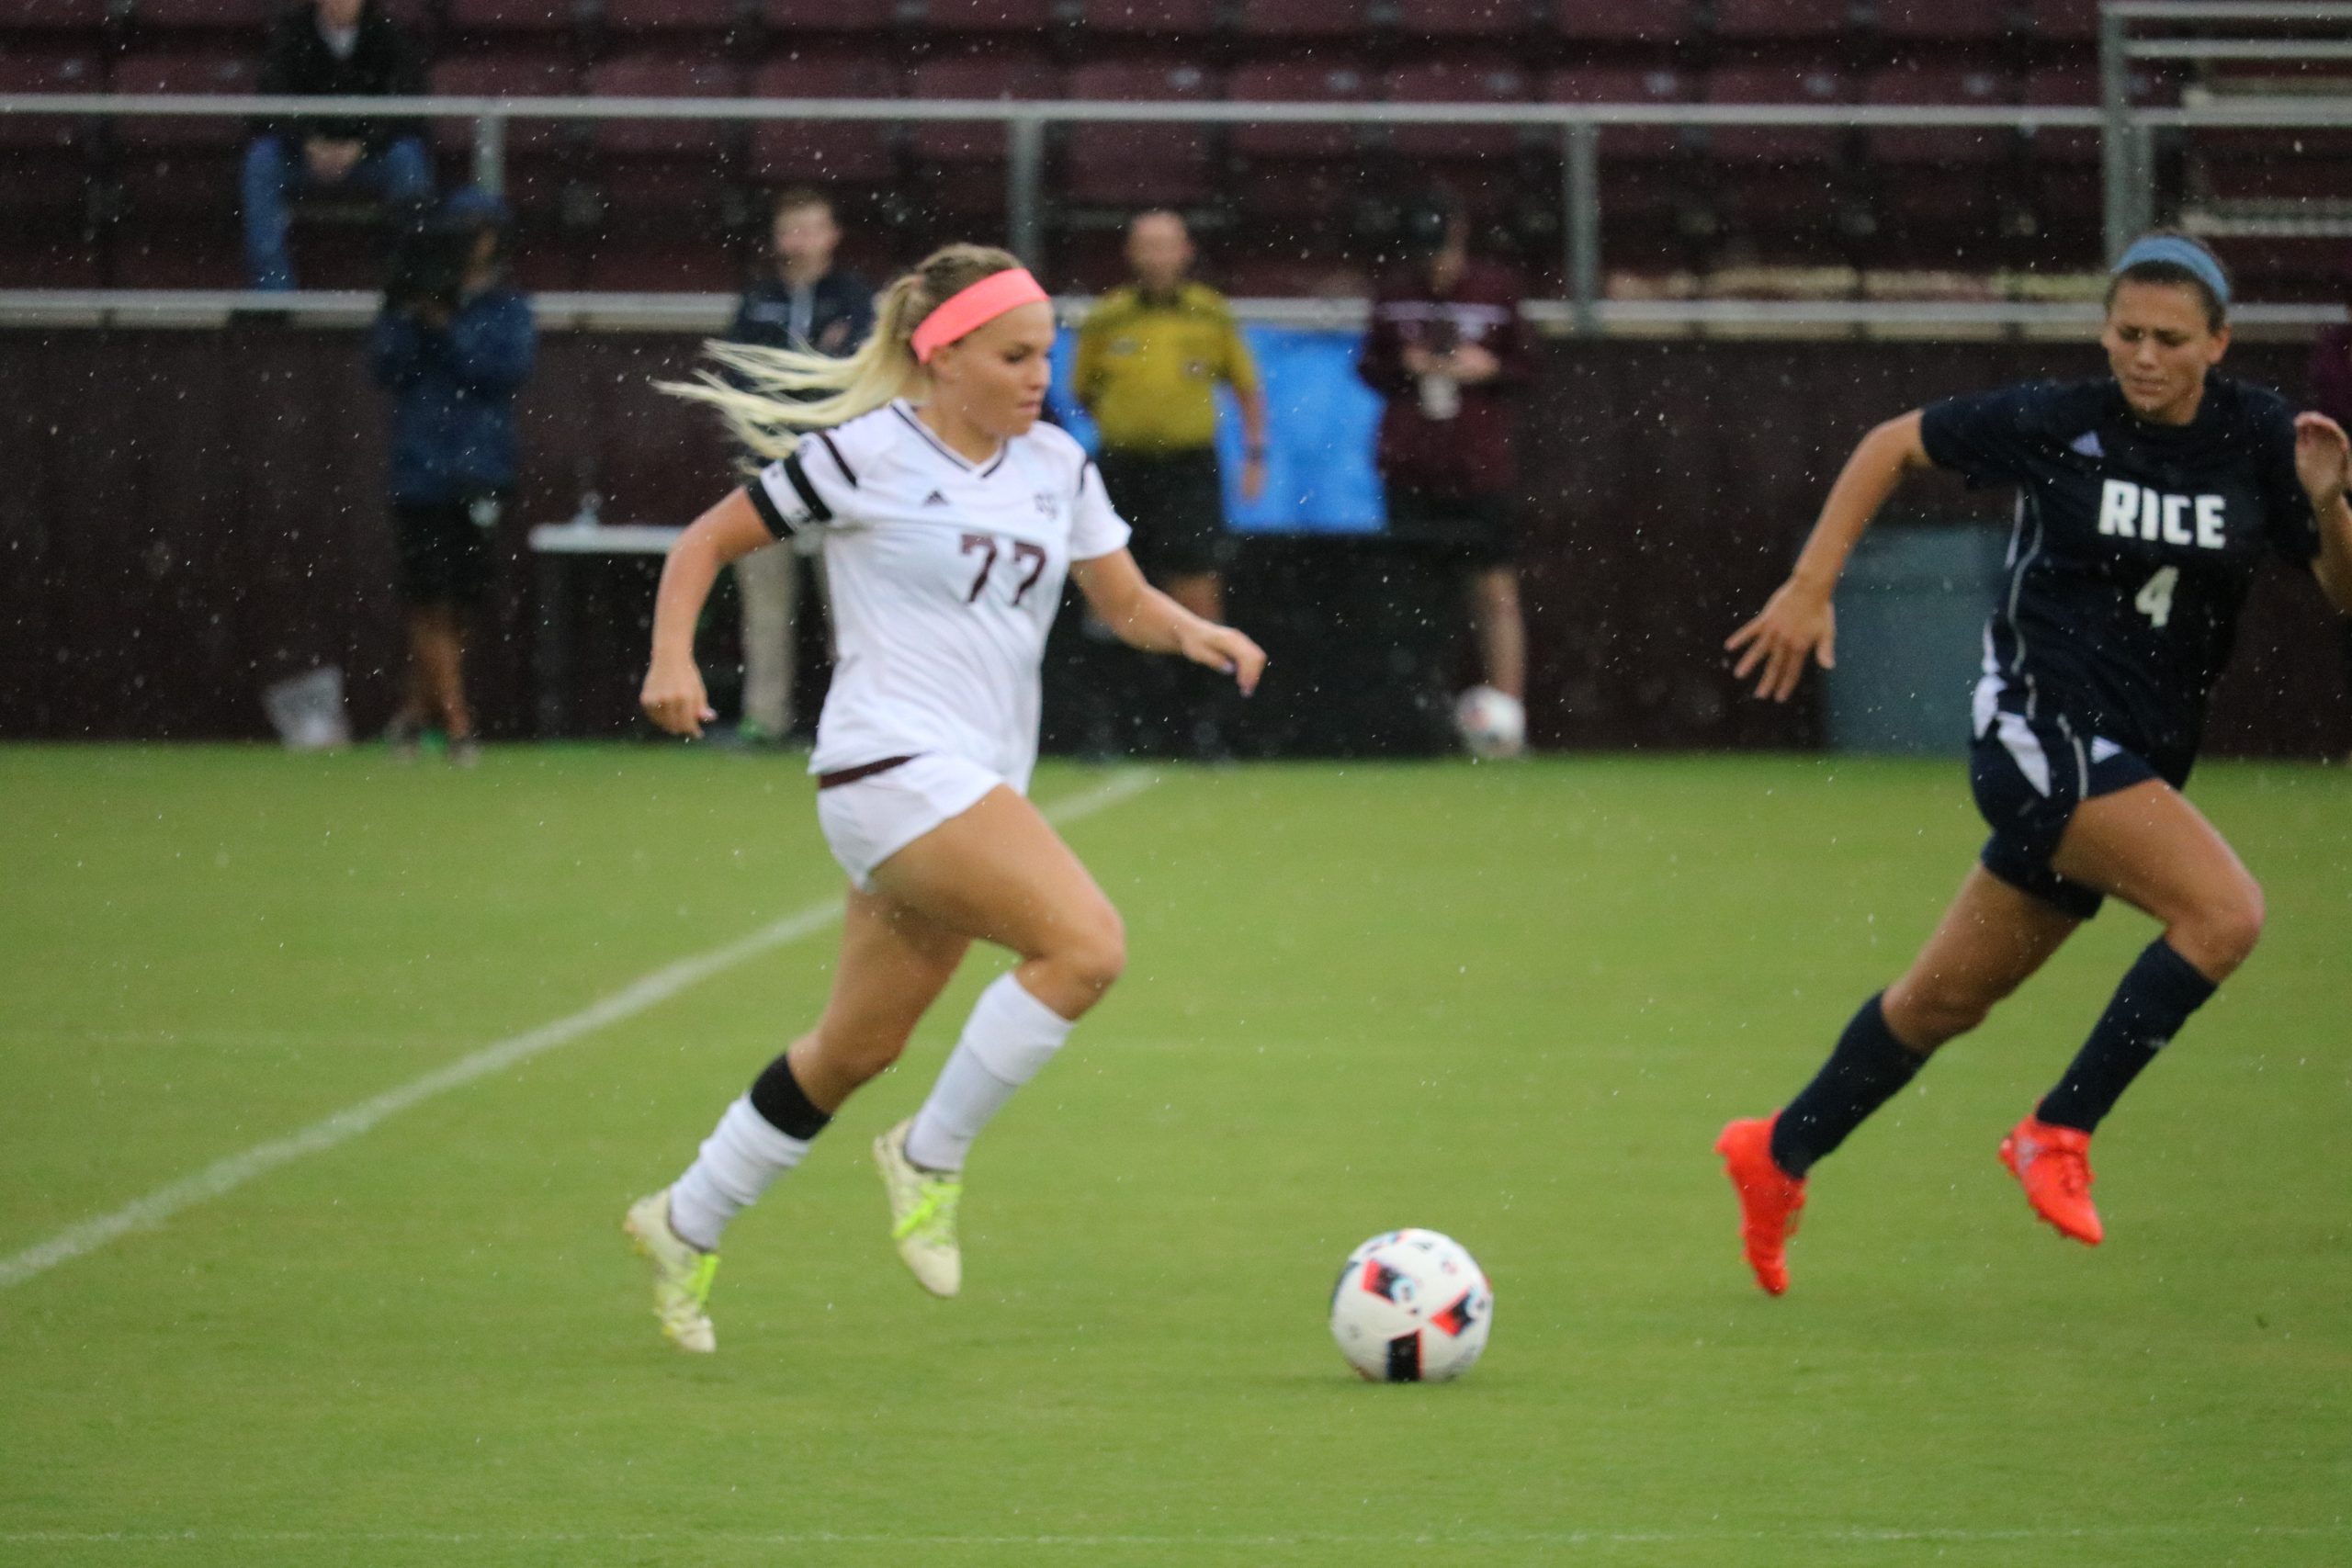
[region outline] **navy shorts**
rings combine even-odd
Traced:
[[[491,581],[493,536],[503,513],[504,497],[489,493],[464,500],[433,504],[394,503],[391,509],[401,597],[410,605],[453,605],[462,609],[477,608],[486,598]]]
[[[1980,693],[1975,738],[1971,749],[1972,784],[1977,807],[1992,830],[1981,853],[1982,863],[1993,875],[2075,918],[2087,919],[2097,913],[2104,900],[2100,892],[2061,876],[2048,863],[2079,804],[2160,777],[2177,787],[2181,784],[2137,754],[2110,740],[2086,733],[2063,715],[2030,716],[1989,705]]]
[[[1162,454],[1102,452],[1098,466],[1112,504],[1133,531],[1131,548],[1139,565],[1155,582],[1168,576],[1216,575],[1227,569],[1233,543],[1227,528],[1221,477],[1215,450],[1204,450]]]
[[[1473,572],[1515,566],[1520,552],[1518,534],[1508,498],[1499,494],[1461,497],[1442,496],[1391,484],[1385,491],[1388,516],[1387,534],[1394,538],[1434,546],[1453,563]]]

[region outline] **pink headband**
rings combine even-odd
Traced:
[[[918,362],[927,364],[937,348],[962,337],[997,317],[1028,302],[1049,302],[1050,298],[1027,269],[1015,268],[992,274],[957,292],[935,309],[916,327],[910,343]]]

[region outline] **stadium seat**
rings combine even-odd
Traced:
[[[733,97],[742,96],[743,77],[737,66],[698,55],[648,55],[623,56],[588,68],[585,84],[589,95],[599,97],[646,98]],[[737,127],[724,120],[613,118],[596,121],[589,137],[600,154],[636,157],[719,159],[738,136]]]
[[[243,31],[258,38],[279,6],[279,0],[134,0],[130,14],[139,29],[177,32],[215,31]]]
[[[1812,43],[1835,39],[1847,30],[1852,19],[1850,0],[1714,0],[1714,32],[1723,40],[1758,44]]]
[[[1840,73],[1827,69],[1791,65],[1746,65],[1716,69],[1705,78],[1704,102],[1718,105],[1833,105],[1848,101],[1847,84]],[[1838,158],[1846,133],[1835,127],[1771,126],[1709,127],[1703,142],[1716,161],[1751,165],[1767,164],[1826,164]]]
[[[1991,44],[2008,37],[2012,23],[2012,6],[1996,0],[1876,0],[1874,10],[1878,32],[1886,39],[1910,43]]]
[[[1063,190],[1069,199],[1084,204],[1183,207],[1205,201],[1212,193],[1212,128],[1202,124],[1103,123],[1067,125]],[[1170,58],[1154,62],[1104,62],[1078,67],[1069,82],[1069,94],[1074,98],[1102,101],[1204,100],[1217,96],[1215,77],[1187,58]]]
[[[896,173],[899,129],[887,121],[754,121],[751,136],[751,174],[764,183],[870,184],[887,181]],[[899,74],[867,51],[807,54],[772,60],[754,69],[750,95],[758,98],[888,98],[898,96]]]
[[[910,77],[910,96],[920,100],[1038,100],[1062,96],[1062,73],[1042,51],[996,49],[981,54],[934,59],[917,66]],[[956,165],[982,165],[1003,161],[1009,147],[1008,128],[1003,121],[920,122],[910,138],[916,155],[925,163]]]
[[[1057,22],[1057,0],[918,0],[922,27],[933,33],[1010,33],[1031,37],[1044,37]]]
[[[1529,33],[1533,15],[1525,0],[1396,0],[1396,29],[1408,41],[1419,39],[1454,40],[1477,39],[1497,39],[1514,38]]]
[[[105,91],[107,86],[101,57],[94,51],[47,49],[15,49],[0,53],[0,94],[85,94]],[[0,115],[0,150],[51,153],[84,151],[92,141],[96,129],[87,117]]]
[[[1863,137],[1868,154],[1875,162],[1904,164],[1979,165],[2006,159],[2015,151],[2017,135],[2010,127],[1947,127],[1905,125],[1868,127]],[[2017,83],[1995,71],[1952,66],[1917,67],[1876,72],[1865,84],[1863,102],[1877,106],[2001,106],[2017,102]]]
[[[0,188],[6,191],[5,220],[0,220],[0,288],[93,287],[103,281],[99,250],[91,232],[93,156],[98,141],[96,123],[89,117],[0,115]],[[14,50],[0,53],[0,93],[88,93],[103,88],[102,62],[94,51]]]
[[[1365,0],[1239,0],[1235,20],[1236,29],[1246,38],[1311,39],[1360,39],[1369,31],[1369,6]]]
[[[898,25],[897,0],[759,0],[759,13],[772,35],[792,39],[814,34],[871,34],[889,31]]]
[[[1667,45],[1690,39],[1697,31],[1690,0],[1554,0],[1552,10],[1554,28],[1561,37],[1580,42]]]
[[[13,0],[0,15],[0,31],[39,33],[97,32],[107,25],[110,7],[109,0]]]
[[[1321,63],[1288,60],[1238,65],[1228,76],[1227,97],[1235,101],[1352,103],[1369,101],[1373,96],[1373,79],[1353,63]],[[1236,122],[1229,134],[1232,151],[1249,158],[1349,156],[1361,148],[1364,142],[1363,128],[1355,125],[1261,122]]]
[[[249,94],[255,90],[260,63],[254,56],[220,52],[171,52],[130,54],[116,62],[112,73],[112,91],[127,95]],[[242,146],[250,134],[246,119],[237,116],[139,115],[117,117],[115,138],[126,150],[219,149]]]
[[[461,33],[567,33],[577,28],[584,16],[582,0],[447,0],[446,17],[449,28]]]
[[[1459,103],[1524,104],[1530,101],[1532,85],[1529,75],[1507,56],[1497,55],[1430,60],[1394,68],[1385,78],[1385,97],[1396,103]],[[1396,152],[1415,159],[1452,160],[1509,157],[1531,140],[1525,128],[1499,125],[1396,125],[1390,135]]]
[[[428,91],[438,96],[536,97],[571,96],[580,92],[579,69],[565,55],[542,51],[473,55],[442,61],[428,68]],[[505,145],[510,154],[542,154],[564,141],[562,127],[551,118],[534,118],[507,119]],[[435,145],[452,153],[461,153],[472,144],[473,122],[463,118],[437,118],[432,122]]]
[[[743,22],[746,0],[602,0],[601,17],[605,29],[612,38],[624,42],[662,39],[662,47],[675,47],[674,40],[687,34],[712,39],[728,34]]]
[[[1565,104],[1679,104],[1691,101],[1690,83],[1684,73],[1668,67],[1585,66],[1555,70],[1546,77],[1543,89],[1544,101]],[[1644,125],[1602,128],[1599,150],[1605,161],[1668,158],[1688,151],[1694,140],[1686,127]]]
[[[2094,43],[2098,37],[2100,0],[2027,0],[2034,37],[2041,41],[2058,43]]]
[[[1206,39],[1220,30],[1220,0],[1169,0],[1156,4],[1149,0],[1080,0],[1079,17],[1080,28],[1091,33],[1133,37],[1172,42]]]

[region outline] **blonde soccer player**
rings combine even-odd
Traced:
[[[764,468],[693,523],[671,551],[660,588],[642,707],[666,731],[695,737],[714,716],[692,655],[692,631],[718,571],[789,535],[814,535],[824,558],[839,654],[811,760],[820,829],[850,883],[832,991],[820,1018],[729,1107],[684,1173],[629,1209],[624,1228],[653,1267],[657,1318],[682,1349],[714,1349],[707,1302],[723,1228],[801,1159],[850,1095],[893,1063],[976,939],[1009,949],[1020,962],[984,990],[922,1107],[874,1143],[898,1252],[926,1291],[953,1297],[962,1280],[956,1216],[972,1142],[1115,982],[1125,962],[1121,918],[1084,866],[1024,796],[1037,750],[1041,653],[1067,577],[1126,642],[1228,672],[1245,694],[1256,688],[1265,655],[1246,635],[1195,615],[1145,582],[1093,465],[1067,434],[1040,421],[1056,329],[1049,296],[1009,253],[961,243],[936,252],[883,292],[875,332],[851,358],[716,344],[709,354],[729,375],[667,389],[714,406]]]

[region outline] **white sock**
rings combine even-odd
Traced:
[[[725,1226],[740,1212],[756,1201],[775,1179],[799,1164],[809,1149],[809,1142],[786,1135],[761,1116],[745,1096],[729,1106],[700,1149],[699,1156],[670,1189],[670,1223],[680,1238],[703,1251],[716,1250]]]
[[[972,1142],[1020,1088],[1036,1075],[1065,1042],[1073,1025],[1033,997],[1007,972],[984,990],[936,1083],[917,1115],[905,1145],[908,1160],[920,1167],[937,1171],[961,1171]]]

